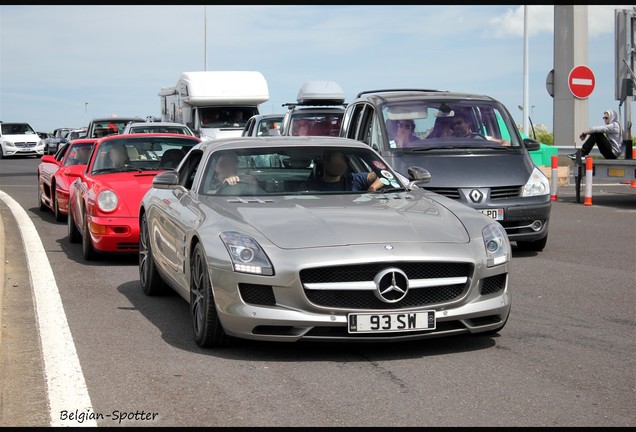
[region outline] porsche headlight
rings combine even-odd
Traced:
[[[104,190],[99,193],[97,197],[97,201],[98,207],[101,211],[106,213],[114,211],[117,207],[118,203],[118,198],[116,194],[111,190]]]
[[[239,233],[230,231],[221,233],[220,237],[229,252],[233,265],[234,270],[237,272],[266,275],[270,276],[274,274],[273,267],[267,256],[258,243],[252,238]]]
[[[537,168],[535,167],[523,189],[522,194],[523,197],[546,195],[550,194],[550,187],[548,178]]]
[[[503,227],[497,221],[488,225],[482,229],[482,236],[487,257],[487,266],[490,267],[503,264],[509,261],[511,249],[508,237]]]

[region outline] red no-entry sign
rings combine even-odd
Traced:
[[[585,99],[593,92],[595,85],[595,78],[591,69],[584,65],[580,65],[574,67],[570,72],[568,78],[568,85],[571,92],[574,96],[580,99]]]

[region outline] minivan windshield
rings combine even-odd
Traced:
[[[428,149],[469,148],[498,149],[504,151],[513,148],[519,148],[521,145],[513,123],[508,113],[502,105],[487,101],[468,101],[464,99],[455,101],[429,100],[386,103],[382,109],[382,114],[390,149],[399,151],[401,150],[424,151]]]

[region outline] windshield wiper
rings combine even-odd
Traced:
[[[383,188],[376,191],[373,192],[382,193],[402,192],[406,190],[404,187],[403,187],[393,187],[389,188]]]
[[[115,173],[116,172],[142,172],[142,169],[141,169],[137,167],[111,167],[109,168],[104,168],[92,171],[92,174]]]

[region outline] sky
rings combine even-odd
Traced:
[[[414,5],[261,5],[225,6],[182,5],[94,5],[86,6],[0,5],[0,121],[26,121],[38,131],[52,132],[56,128],[86,126],[92,117],[113,116],[160,116],[159,89],[176,85],[181,72],[209,70],[254,70],[263,73],[268,83],[270,99],[259,107],[261,113],[285,113],[284,103],[295,102],[299,88],[309,80],[336,81],[350,103],[360,91],[385,88],[425,88],[486,94],[502,102],[519,125],[524,124],[520,107],[524,101],[524,5]],[[588,101],[589,126],[602,124],[602,112],[608,109],[623,110],[615,96],[615,9],[631,9],[629,5],[588,5],[588,66],[594,71],[596,86]],[[528,104],[532,123],[545,126],[553,133],[553,100],[546,90],[546,78],[554,63],[554,5],[528,5]]]

